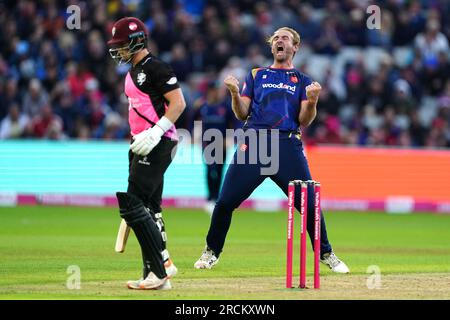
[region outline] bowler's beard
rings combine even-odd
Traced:
[[[274,60],[278,63],[284,63],[290,61],[292,61],[294,52],[293,50],[288,50],[286,48],[282,55],[279,56],[277,53],[276,49],[274,54],[273,52]]]
[[[275,57],[274,57],[276,62],[279,63],[283,63],[287,61],[288,60],[288,56],[286,55],[280,56],[282,57],[275,55]]]
[[[292,59],[292,55],[287,53],[285,54],[284,54],[280,56],[276,54],[274,56],[274,60],[278,63],[284,63],[288,61],[291,61]]]

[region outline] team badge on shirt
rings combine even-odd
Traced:
[[[146,80],[146,74],[142,72],[140,72],[137,76],[137,81],[139,85],[142,85]]]

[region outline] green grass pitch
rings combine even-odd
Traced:
[[[450,216],[426,214],[396,215],[360,212],[325,212],[328,233],[336,254],[345,261],[352,271],[350,275],[336,275],[322,265],[321,290],[284,289],[286,246],[286,212],[267,213],[244,210],[236,210],[219,264],[213,270],[194,270],[193,265],[203,248],[210,217],[201,210],[176,209],[168,208],[164,213],[169,240],[168,249],[180,272],[172,281],[173,291],[132,291],[125,287],[126,280],[139,278],[141,274],[141,261],[139,245],[131,233],[126,251],[120,255],[113,250],[120,219],[116,208],[92,208],[24,206],[15,208],[0,208],[0,299],[242,299],[434,299],[450,299]],[[80,267],[81,289],[69,289],[71,274],[67,272],[69,266]],[[294,283],[298,283],[298,261],[299,217],[296,213],[296,242],[294,260]],[[312,286],[312,253],[309,246],[307,273],[308,286]],[[370,272],[375,265],[382,272],[379,276]]]

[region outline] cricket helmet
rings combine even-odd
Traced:
[[[112,38],[107,43],[110,48],[109,53],[114,60],[120,64],[130,62],[134,55],[135,54],[146,46],[146,41],[148,34],[145,24],[137,18],[133,17],[124,17],[114,23],[111,33],[112,33]]]

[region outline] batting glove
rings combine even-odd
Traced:
[[[146,130],[138,134],[133,137],[133,142],[130,146],[131,151],[138,155],[145,156],[149,154],[153,149],[160,141],[165,132],[171,128],[173,124],[170,120],[163,116],[153,127]]]

